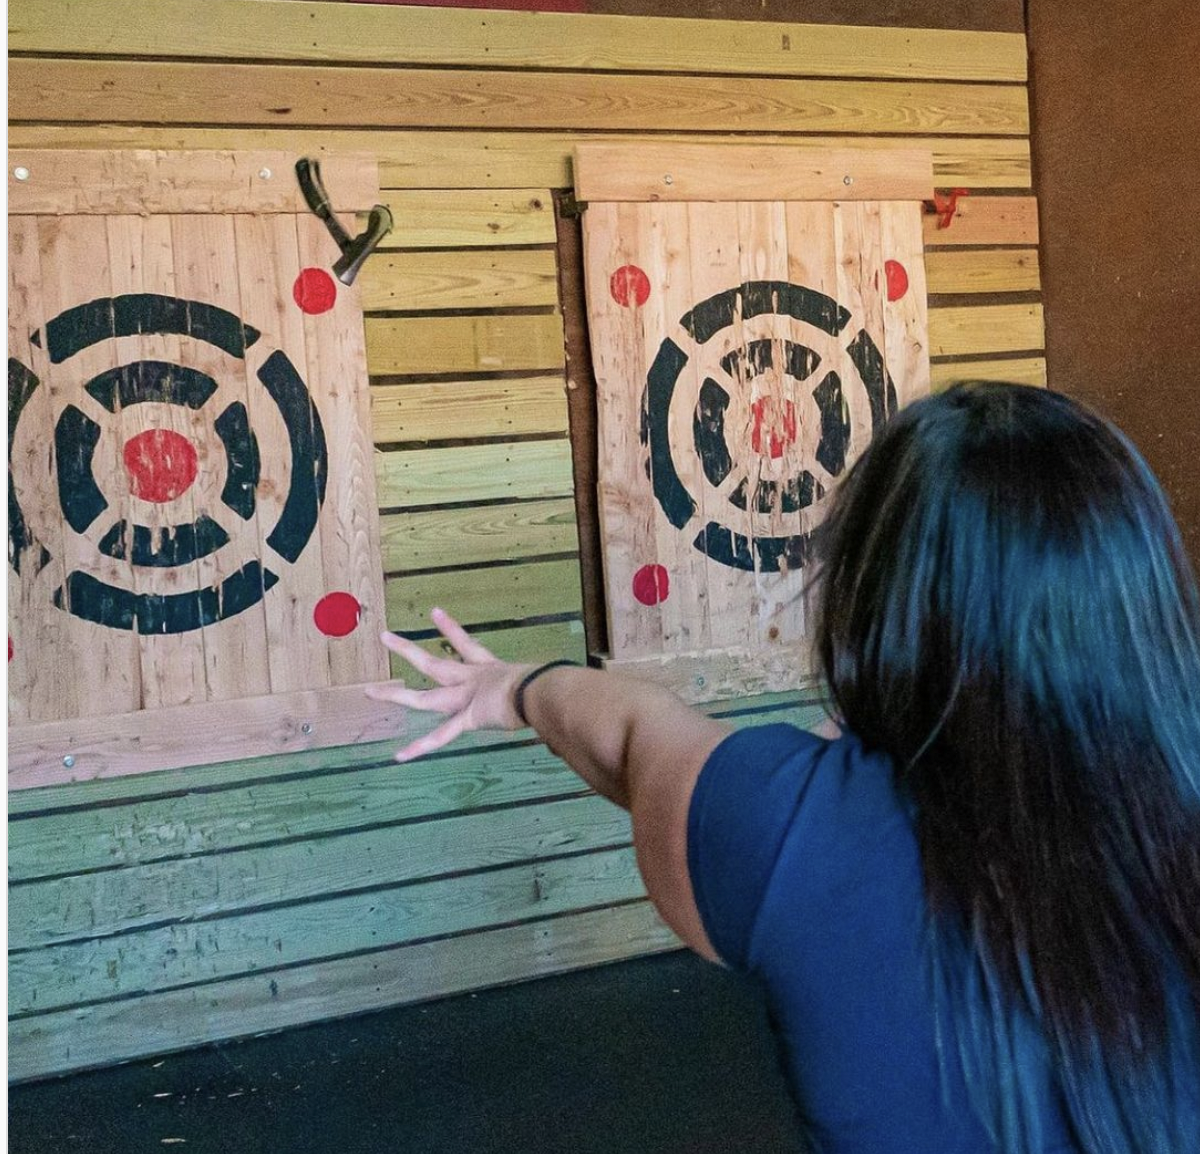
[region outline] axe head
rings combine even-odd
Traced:
[[[342,253],[333,266],[333,271],[339,281],[348,286],[352,284],[366,258],[393,228],[394,224],[392,214],[386,206],[376,205],[371,211],[366,228],[358,235],[342,246]]]

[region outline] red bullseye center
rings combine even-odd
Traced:
[[[751,439],[753,449],[756,453],[768,455],[773,459],[781,458],[786,448],[796,441],[797,433],[796,411],[792,400],[785,401],[782,405],[770,396],[764,396],[752,403],[751,410],[753,419]]]
[[[318,601],[314,609],[314,622],[318,630],[323,634],[330,637],[343,637],[353,632],[359,623],[362,610],[361,604],[351,593],[338,591],[327,594]]]
[[[197,476],[198,462],[196,449],[187,437],[168,429],[151,429],[131,437],[124,445],[123,456],[133,495],[143,500],[155,503],[164,503],[176,499],[189,488]]]

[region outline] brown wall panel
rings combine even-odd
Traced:
[[[1082,6],[1055,0],[1029,0],[1034,158],[1042,228],[1042,261],[1049,385],[1097,407],[1127,431],[1165,484],[1195,563],[1200,563],[1200,75],[1200,6],[1193,0],[1097,0]]]

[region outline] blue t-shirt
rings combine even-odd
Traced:
[[[892,765],[885,756],[867,753],[852,735],[830,742],[788,725],[773,725],[734,732],[714,751],[699,776],[689,813],[688,864],[698,910],[713,946],[728,965],[761,979],[803,1122],[820,1154],[987,1154],[995,1149],[968,1105],[964,1080],[952,1062],[939,1074],[933,989],[927,970],[927,909],[914,822],[896,787]],[[1046,1151],[1074,1151],[1059,1109],[1049,1104],[1042,1124]]]

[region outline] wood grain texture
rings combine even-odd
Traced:
[[[955,214],[943,228],[938,214],[929,208],[923,222],[925,249],[953,245],[1037,245],[1039,237],[1037,200],[1032,197],[1006,197],[968,196],[957,201]]]
[[[463,625],[475,625],[486,622],[511,621],[556,614],[579,614],[581,607],[579,564],[575,559],[498,566],[484,569],[446,571],[388,579],[385,584],[388,628],[398,632],[409,632],[430,629],[429,610],[439,605]]]
[[[365,263],[358,283],[362,290],[362,307],[367,311],[441,310],[534,307],[558,307],[555,253],[551,250],[533,251],[520,250],[507,252],[452,252],[377,254]]]
[[[868,152],[863,150],[772,147],[735,144],[671,144],[646,141],[621,144],[583,143],[575,149],[574,180],[577,198],[586,202],[845,200],[924,200],[933,194],[932,154],[921,149]]]
[[[1022,35],[1002,33],[786,23],[764,24],[693,19],[455,11],[439,8],[336,8],[324,3],[253,3],[246,0],[157,0],[152,9],[132,0],[14,0],[9,16],[9,47],[12,52],[108,54],[115,48],[111,30],[121,28],[119,51],[127,55],[206,57],[219,60],[272,59],[449,66],[530,67],[623,71],[692,72],[703,59],[711,71],[730,73],[1018,81],[1026,78],[1026,49]]]
[[[957,382],[973,380],[995,380],[1042,387],[1047,385],[1047,367],[1044,357],[1029,357],[998,360],[977,360],[937,363],[932,366],[932,389],[936,392],[944,389]]]
[[[302,903],[144,929],[9,955],[9,1012],[18,1015],[133,994],[140,995],[217,979],[237,977],[265,965],[284,967],[397,945],[416,939],[481,930],[510,922],[639,899],[646,895],[631,847],[521,864],[488,871],[342,895],[329,894]]]
[[[215,762],[381,739],[403,732],[403,710],[366,699],[360,685],[229,701],[215,701],[150,711],[41,723],[11,730],[9,740],[8,785],[10,790],[178,768],[196,764],[199,752]],[[68,753],[74,760],[69,767],[62,761]]]
[[[556,314],[545,315],[370,318],[365,321],[368,364],[371,375],[417,375],[551,369],[560,367],[564,360],[561,317]]]
[[[928,281],[928,292],[938,294],[991,294],[1011,292],[1037,292],[1040,287],[1040,270],[1037,250],[981,250],[935,251],[928,254],[925,261]]]
[[[187,907],[191,918],[202,919],[273,905],[295,903],[359,889],[401,885],[440,875],[471,872],[566,854],[584,853],[633,843],[629,814],[599,796],[589,796],[476,814],[361,830],[347,830],[311,840],[290,840],[285,844],[180,858],[118,870],[106,870],[18,886],[9,895],[9,947],[12,952],[147,929],[175,909]]]
[[[668,689],[691,705],[758,694],[810,689],[818,683],[814,657],[801,647],[769,650],[765,657],[759,646],[714,649],[699,653],[677,653],[603,660],[603,667],[619,673],[632,675]]]
[[[298,214],[308,212],[293,169],[300,154],[283,151],[116,151],[99,149],[74,151],[14,149],[8,155],[8,210],[10,215],[45,215],[215,213],[249,212]],[[335,211],[367,211],[378,199],[378,165],[373,156],[333,156],[322,163],[321,177]],[[17,167],[25,168],[29,176],[18,181],[13,174]]]
[[[452,502],[472,503],[481,501],[557,497],[571,494],[572,486],[570,444],[564,439],[506,444],[471,445],[455,448],[407,450],[376,454],[379,504],[385,509],[444,504]]]
[[[385,515],[381,519],[381,538],[385,573],[396,573],[406,570],[457,566],[511,560],[545,554],[578,552],[574,503],[569,497],[560,499]]]
[[[561,374],[519,379],[423,382],[397,385],[375,385],[371,390],[372,431],[376,443],[387,443],[566,432],[568,425],[565,382]]]
[[[204,123],[430,128],[654,130],[765,131],[944,134],[982,136],[1023,134],[1029,130],[1026,93],[1023,86],[882,81],[761,79],[542,72],[502,72],[242,64],[215,66],[206,63],[12,58],[9,67],[9,116],[14,122],[49,121],[191,124],[202,107]]]
[[[563,188],[572,186],[572,157],[579,142],[612,139],[616,143],[637,143],[636,133],[615,137],[568,133],[475,131],[467,132],[250,127],[220,128],[145,125],[53,124],[40,117],[37,124],[10,126],[10,147],[269,148],[321,156],[330,151],[371,152],[379,158],[382,186],[397,189],[511,189],[532,187]],[[823,148],[930,150],[937,187],[966,186],[975,189],[1029,189],[1032,183],[1029,140],[1024,138],[949,137],[807,136],[753,135],[738,139],[738,143]],[[696,143],[696,134],[663,134],[656,138],[664,145]]]
[[[977,356],[981,354],[1041,350],[1044,345],[1044,334],[1042,306],[1037,304],[998,304],[930,309],[930,356]]]
[[[413,248],[453,248],[551,244],[556,241],[550,190],[516,189],[498,192],[485,189],[444,190],[437,192],[421,189],[385,189],[380,198],[392,211],[395,227],[380,245],[381,250]]]
[[[678,940],[661,922],[648,900],[436,941],[291,968],[243,975],[220,983],[59,1011],[15,1021],[10,1024],[10,1078],[19,1081],[202,1044],[385,1006],[423,1000],[457,992],[679,947]]]

